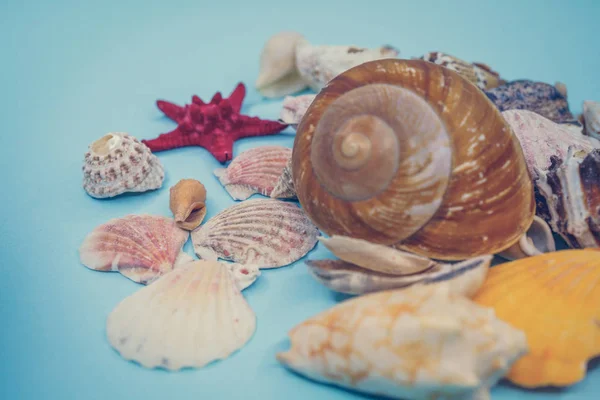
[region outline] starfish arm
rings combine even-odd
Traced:
[[[275,134],[280,132],[289,126],[287,124],[283,124],[277,121],[265,120],[255,117],[250,117],[242,116],[241,119],[242,122],[241,127],[236,133],[236,137],[240,138],[258,136]]]
[[[173,103],[161,100],[157,100],[157,107],[169,118],[177,122],[182,118],[185,112],[185,108]]]
[[[235,113],[239,113],[241,110],[243,101],[245,97],[246,93],[246,89],[244,84],[240,82],[233,91],[228,98],[230,102]]]
[[[194,139],[192,135],[183,135],[177,127],[176,129],[172,131],[167,133],[161,134],[156,138],[148,140],[142,140],[142,143],[149,147],[152,152],[158,152],[176,148],[184,147],[194,145]]]
[[[228,161],[232,160],[233,156],[233,143],[235,139],[232,135],[214,137],[210,144],[204,146],[221,164],[225,164]]]

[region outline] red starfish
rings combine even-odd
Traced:
[[[153,152],[157,152],[181,147],[194,146],[201,146],[210,152],[219,162],[224,163],[232,159],[233,144],[235,140],[246,137],[269,135],[279,133],[289,125],[277,121],[263,120],[257,117],[249,117],[240,113],[246,90],[243,83],[239,83],[228,98],[223,98],[220,92],[216,93],[208,104],[195,95],[192,98],[192,103],[183,107],[166,101],[158,100],[156,105],[165,115],[176,122],[178,126],[175,130],[160,135],[154,139],[141,141]]]

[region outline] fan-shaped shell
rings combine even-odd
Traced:
[[[291,349],[277,355],[278,360],[291,370],[311,379],[349,389],[388,398],[407,399],[489,399],[489,389],[504,375],[506,371],[527,349],[525,335],[496,317],[490,309],[478,305],[463,296],[450,294],[447,286],[426,286],[418,285],[407,289],[374,293],[347,300],[303,322],[290,331]]]
[[[338,235],[364,239],[376,243],[397,246],[418,254],[437,259],[460,260],[498,252],[509,247],[519,239],[532,223],[535,207],[533,189],[519,142],[498,111],[482,92],[456,72],[426,61],[389,59],[367,62],[336,77],[316,97],[298,127],[293,150],[292,172],[299,201],[313,222],[328,235]]]
[[[200,368],[216,360],[225,359],[245,345],[251,339],[256,327],[256,316],[242,295],[235,281],[225,265],[219,262],[202,260],[188,264],[163,276],[153,284],[143,288],[119,303],[108,317],[106,328],[109,343],[127,360],[132,360],[147,368],[164,368],[170,370],[178,370],[185,367]]]
[[[88,151],[85,155],[83,168],[83,187],[90,196],[97,198],[110,198],[128,192],[143,192],[160,188],[164,179],[164,171],[162,165],[156,156],[152,154],[149,148],[134,137],[124,133],[115,132],[106,135],[91,144]]]
[[[123,275],[136,282],[144,284],[148,284],[170,271],[181,261],[186,261],[182,248],[189,237],[189,233],[178,227],[173,219],[160,216],[142,215],[129,215],[124,217],[111,220],[99,226],[87,235],[79,249],[81,263],[91,269],[101,271],[118,271]]]
[[[285,96],[282,106],[282,109],[280,113],[279,121],[289,125],[296,129],[310,105],[316,96],[312,94],[306,94],[308,95],[292,96]]]
[[[499,318],[526,333],[529,352],[514,364],[506,376],[511,382],[522,387],[569,386],[585,378],[587,360],[600,354],[600,252],[591,250],[566,250],[522,259],[496,266],[489,271],[487,280],[474,298],[477,303],[494,309]]]
[[[270,196],[273,190],[282,174],[284,169],[291,157],[292,149],[280,146],[262,146],[242,152],[226,168],[215,169],[214,173],[234,200],[245,200],[254,194],[258,193],[264,196]]]
[[[213,259],[221,258],[243,264],[254,264],[262,268],[275,268],[290,264],[303,257],[316,245],[318,230],[307,217],[303,210],[293,203],[271,199],[252,199],[240,203],[223,211],[212,218],[191,234],[196,254],[203,259]]]
[[[297,199],[296,192],[293,185],[293,178],[291,170],[291,153],[290,157],[283,171],[278,179],[276,184],[272,191],[270,196],[271,198],[288,199]]]

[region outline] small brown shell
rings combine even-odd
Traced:
[[[176,222],[179,227],[191,231],[198,227],[206,216],[206,190],[203,184],[196,180],[190,179],[183,179],[170,189],[170,208],[174,216]]]

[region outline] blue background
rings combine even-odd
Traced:
[[[83,191],[81,165],[88,144],[110,131],[125,131],[141,139],[154,137],[175,127],[157,109],[154,102],[160,98],[183,104],[195,93],[208,100],[218,89],[228,95],[240,80],[248,85],[244,113],[277,119],[282,100],[264,101],[254,89],[260,50],[269,36],[281,30],[298,30],[314,44],[395,45],[404,57],[418,57],[429,51],[444,51],[470,61],[486,62],[508,80],[527,78],[550,83],[561,81],[567,84],[572,111],[580,113],[582,100],[600,100],[599,1],[584,1],[360,1],[351,6],[348,1],[165,1],[3,1],[0,5],[0,116],[0,165],[2,201],[0,240],[3,278],[1,282],[0,393],[1,399],[288,399],[322,399],[363,398],[358,395],[307,381],[285,370],[275,361],[275,353],[285,348],[288,329],[341,300],[310,277],[303,262],[266,272],[245,294],[258,317],[258,329],[249,344],[231,358],[202,369],[171,373],[145,369],[121,359],[105,339],[105,319],[117,303],[141,287],[120,275],[90,271],[79,263],[77,249],[88,232],[109,219],[132,213],[171,215],[168,206],[169,187],[182,178],[198,178],[208,189],[208,218],[233,203],[211,172],[220,165],[202,148],[187,148],[158,154],[168,174],[161,190],[134,196],[125,196],[110,200],[94,200]],[[585,381],[567,390],[526,392],[502,384],[493,389],[493,399],[600,399],[600,368],[594,368]],[[233,154],[264,144],[293,145],[294,131],[289,129],[279,136],[237,142]],[[308,256],[315,258],[328,255],[321,245]]]

